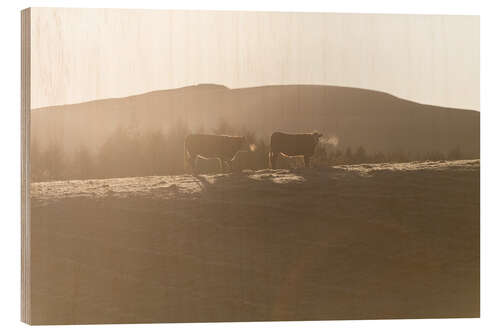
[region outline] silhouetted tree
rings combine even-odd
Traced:
[[[339,165],[343,164],[343,155],[342,150],[337,148],[337,149],[334,150],[331,155],[331,160],[333,165]]]
[[[387,157],[387,161],[390,162],[397,163],[408,162],[409,160],[409,158],[408,153],[402,150],[399,150],[388,154]]]
[[[148,175],[160,175],[168,173],[168,168],[166,160],[169,153],[169,146],[164,133],[160,130],[157,130],[150,133],[147,133],[144,137],[144,141],[141,145],[142,154],[144,155],[144,165],[145,167],[144,172]]]
[[[206,134],[205,129],[205,128],[204,124],[201,124],[196,130],[194,133],[199,134]]]
[[[353,155],[350,147],[347,147],[344,154],[344,162],[345,164],[349,164],[353,162]]]
[[[367,161],[367,156],[366,151],[363,146],[359,146],[354,156],[353,161],[355,163],[366,163]]]
[[[451,160],[458,160],[463,159],[463,155],[461,151],[460,146],[457,146],[451,150],[450,151],[448,154],[448,159]]]
[[[373,154],[370,161],[372,163],[382,163],[386,161],[386,157],[384,153],[380,152]]]
[[[99,176],[104,178],[111,177],[118,177],[133,176],[137,175],[139,164],[143,162],[138,154],[139,138],[138,134],[133,132],[130,128],[126,129],[119,126],[105,142],[102,146],[98,154]]]
[[[434,161],[438,161],[445,160],[445,156],[442,152],[436,151],[432,151],[434,152],[430,152],[424,155],[424,160]]]
[[[328,165],[329,161],[328,158],[328,154],[325,145],[321,144],[319,144],[316,148],[313,158],[314,162],[313,164],[316,165]]]
[[[31,181],[36,182],[44,180],[43,154],[39,145],[36,140],[31,140],[30,149],[30,158],[29,156],[30,164],[30,173]]]
[[[68,162],[64,160],[63,151],[60,145],[55,142],[51,142],[45,151],[43,152],[41,160],[41,166],[44,173],[43,177],[47,180],[52,180],[65,179],[65,175],[67,174],[66,165],[64,165]]]
[[[74,156],[72,165],[71,169],[68,173],[68,177],[72,179],[87,179],[96,177],[94,168],[95,158],[91,154],[88,149],[88,148],[83,145],[81,145],[78,149]]]
[[[234,134],[234,131],[228,123],[223,119],[219,119],[218,123],[216,127],[213,132],[214,134],[219,135],[230,135]]]

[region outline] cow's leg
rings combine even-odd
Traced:
[[[279,153],[276,153],[271,151],[269,154],[269,158],[270,166],[271,169],[275,169],[276,167],[276,160],[278,156]]]
[[[231,172],[240,172],[242,171],[242,167],[241,166],[243,165],[241,161],[241,159],[232,159],[230,162]]]
[[[230,172],[230,166],[229,161],[224,158],[222,160],[222,171],[223,173],[228,172]]]
[[[308,156],[304,155],[304,162],[305,168],[310,168],[310,156]]]
[[[228,171],[228,172],[232,172],[234,171],[233,169],[232,160],[226,160],[225,163],[227,167]]]
[[[197,155],[193,157],[189,160],[191,166],[192,174],[195,175],[198,173],[197,170],[197,165],[198,157]]]
[[[224,162],[223,158],[220,158],[219,156],[218,161],[219,159],[220,172],[223,173],[224,173]]]
[[[185,165],[184,163],[185,168],[185,172],[188,173],[194,173],[195,162],[195,158],[197,157],[187,156],[186,155],[185,161]]]
[[[192,169],[188,171],[189,166],[191,165],[191,161],[190,161],[192,157],[187,148],[185,143],[184,148],[184,169],[185,173],[187,173],[192,170]]]

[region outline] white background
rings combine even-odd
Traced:
[[[263,0],[234,1],[229,0],[193,1],[186,0],[168,1],[129,0],[111,1],[106,0],[68,1],[2,1],[1,14],[0,90],[2,101],[0,108],[1,161],[0,194],[1,223],[0,236],[0,330],[7,332],[33,330],[37,332],[56,332],[109,331],[113,332],[150,331],[194,332],[200,330],[211,332],[221,332],[266,330],[296,332],[305,330],[314,331],[359,332],[420,332],[425,331],[478,332],[500,331],[499,289],[500,277],[500,251],[499,217],[500,197],[498,191],[500,185],[498,173],[500,165],[498,142],[500,129],[500,83],[500,47],[500,14],[496,1],[392,0],[361,1],[351,0],[338,1],[286,0],[281,1]],[[109,325],[75,326],[51,326],[31,327],[20,322],[20,13],[21,9],[30,6],[65,7],[195,9],[297,11],[321,11],[363,13],[461,14],[481,15],[481,261],[481,319],[341,321],[241,323],[189,324]]]

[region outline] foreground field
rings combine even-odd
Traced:
[[[31,187],[32,263],[32,323],[74,323],[291,320],[449,317],[479,317],[479,160],[465,161],[344,166],[309,170],[264,170],[225,175],[197,176],[163,176],[35,183]]]

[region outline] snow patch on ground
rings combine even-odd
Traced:
[[[480,166],[480,160],[463,160],[459,161],[453,161],[394,163],[347,165],[308,169],[298,169],[292,170],[280,169],[276,170],[266,169],[256,171],[246,170],[239,173],[207,175],[186,175],[134,177],[123,178],[76,180],[31,183],[31,199],[47,200],[77,197],[94,197],[98,198],[111,196],[116,197],[141,196],[145,195],[160,198],[186,197],[197,198],[205,191],[211,188],[223,189],[235,186],[244,188],[257,182],[262,186],[293,184],[299,184],[320,185],[332,180],[348,177],[370,177],[379,174],[454,170],[459,171],[471,171],[478,170]]]

